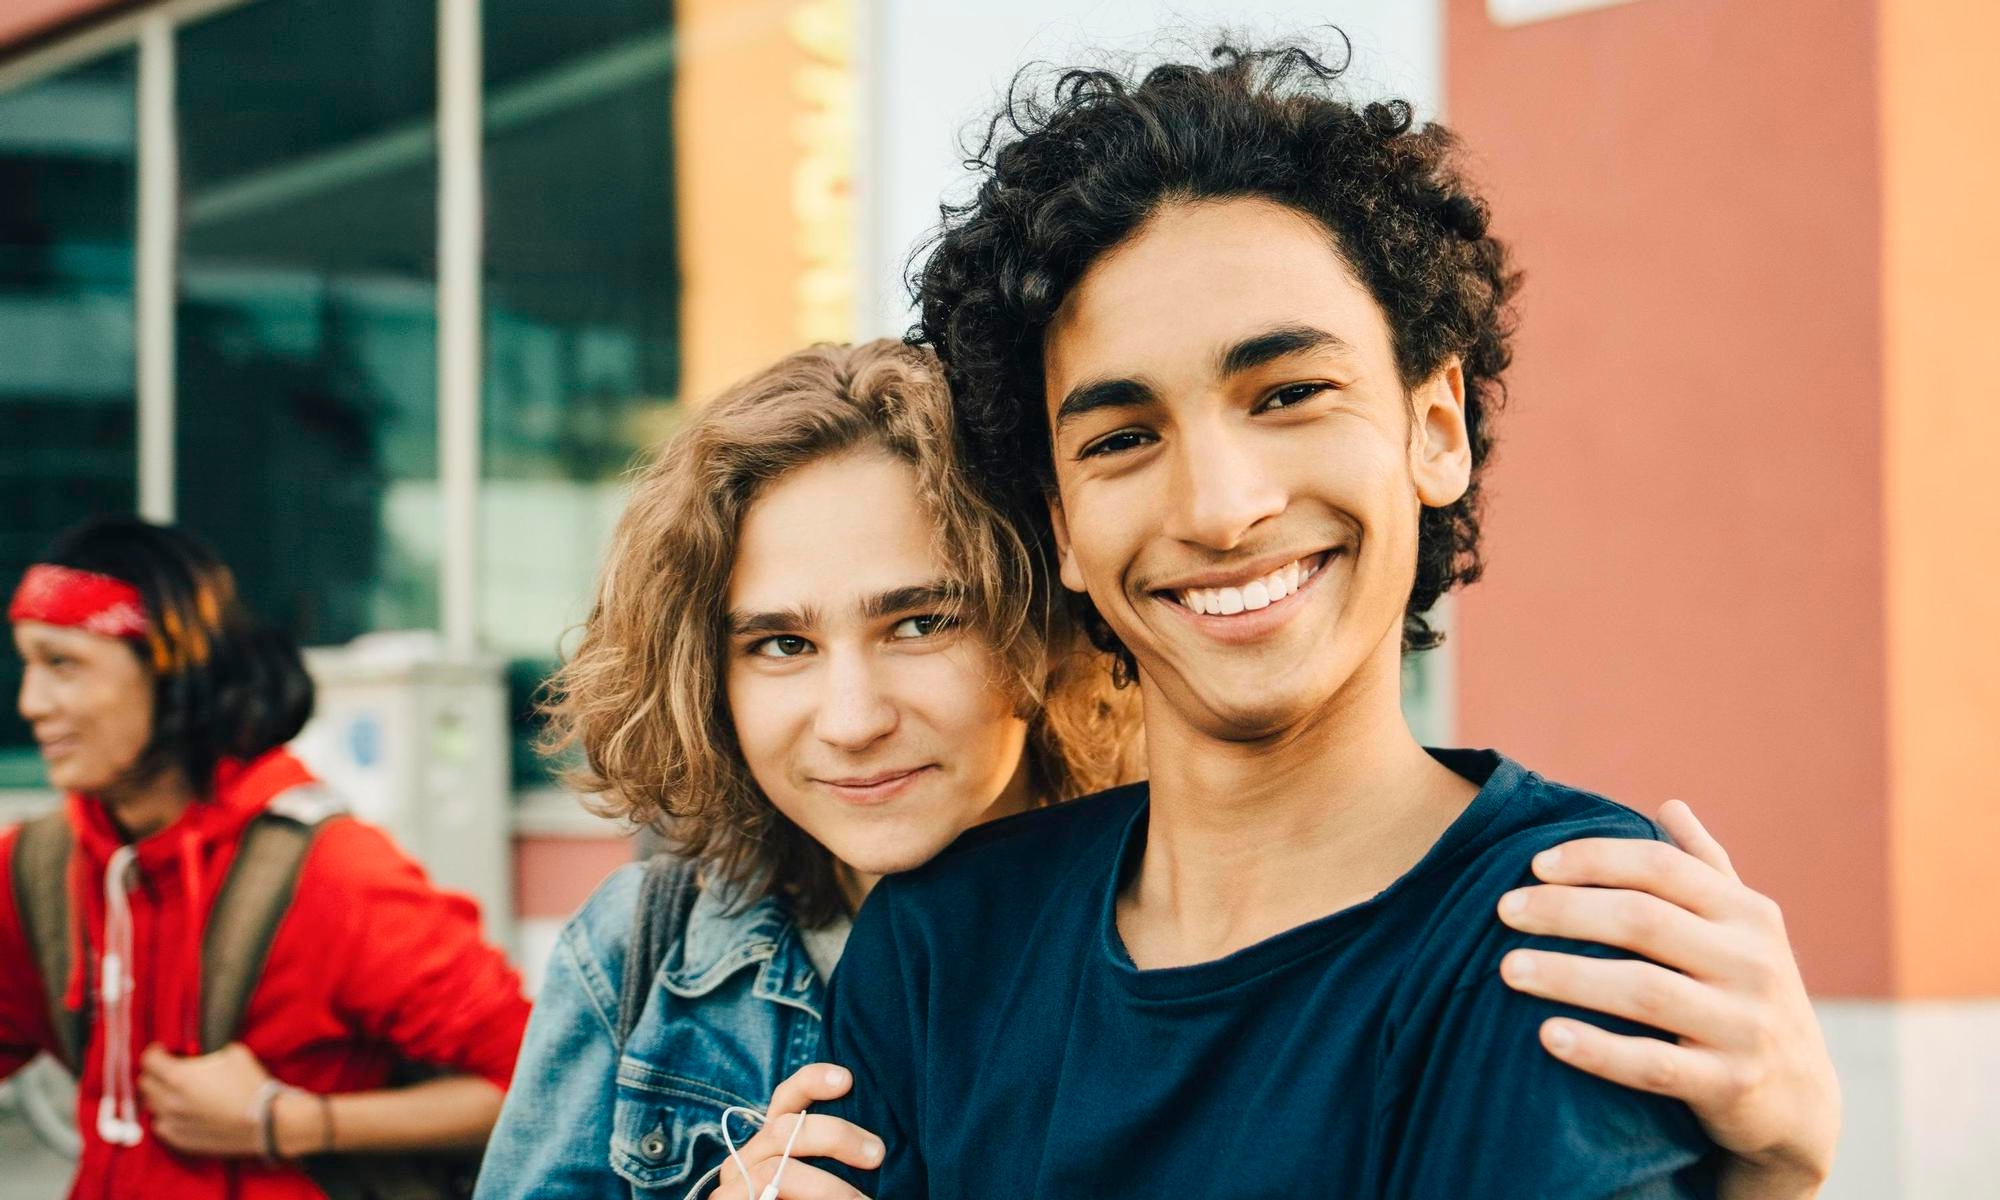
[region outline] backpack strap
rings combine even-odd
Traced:
[[[697,864],[664,852],[648,859],[644,868],[628,946],[619,1005],[616,1044],[621,1052],[643,1011],[658,972],[670,952],[681,942],[695,901],[699,893]]]
[[[249,824],[207,919],[202,954],[200,1049],[205,1053],[221,1049],[237,1036],[252,992],[261,976],[277,927],[292,901],[303,860],[320,828],[343,810],[331,792],[316,783],[300,785],[277,795]]]
[[[82,1010],[68,1010],[64,1003],[71,967],[71,907],[67,873],[75,842],[64,811],[59,809],[22,823],[17,834],[11,864],[15,905],[32,955],[35,960],[56,1041],[55,1056],[73,1075],[78,1072],[88,1027],[89,989]]]

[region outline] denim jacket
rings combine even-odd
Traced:
[[[777,1083],[817,1057],[825,988],[787,911],[771,898],[734,913],[706,890],[696,899],[681,945],[668,950],[642,1013],[621,1054],[615,1043],[619,999],[643,867],[633,863],[610,876],[562,930],[528,1026],[509,1093],[489,1142],[476,1188],[476,1199],[587,1197],[679,1200],[727,1157],[720,1126],[723,1109],[737,1104],[762,1111]],[[740,1147],[756,1128],[739,1114],[731,1119],[730,1134]]]

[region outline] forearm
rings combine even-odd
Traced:
[[[503,1092],[487,1080],[473,1076],[448,1076],[403,1087],[323,1096],[289,1091],[279,1096],[273,1105],[273,1129],[280,1154],[288,1159],[327,1152],[347,1153],[478,1148],[484,1143],[502,1106]]]

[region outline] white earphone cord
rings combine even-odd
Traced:
[[[761,1125],[768,1120],[764,1113],[746,1106],[730,1106],[723,1111],[721,1119],[722,1136],[728,1151],[728,1160],[736,1165],[744,1181],[746,1198],[757,1200],[777,1200],[784,1172],[790,1161],[793,1149],[804,1124],[805,1112],[801,1111],[783,1151],[778,1168],[769,1184],[759,1193],[730,1133],[729,1122],[732,1115],[739,1114]],[[718,1165],[703,1175],[681,1200],[693,1200],[699,1191],[719,1174],[725,1164]]]

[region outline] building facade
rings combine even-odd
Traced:
[[[2000,435],[1977,347],[1999,319],[2000,233],[1982,210],[2000,171],[2000,87],[1979,60],[2000,26],[1975,0],[1463,0],[1234,3],[852,0],[12,0],[0,16],[0,575],[10,579],[59,528],[94,511],[134,509],[189,524],[237,566],[253,604],[315,646],[386,630],[433,630],[447,653],[499,661],[508,701],[508,785],[479,802],[509,833],[514,946],[532,978],[560,921],[632,845],[561,791],[532,749],[531,698],[583,608],[629,465],[701,398],[801,342],[899,333],[909,320],[901,273],[943,197],[965,187],[958,141],[1022,63],[1100,49],[1148,55],[1171,24],[1194,54],[1211,27],[1280,35],[1338,22],[1351,37],[1357,91],[1403,95],[1461,130],[1528,276],[1512,391],[1492,478],[1488,578],[1455,602],[1450,643],[1412,671],[1412,719],[1434,739],[1501,747],[1548,773],[1646,807],[1683,795],[1730,845],[1745,876],[1782,902],[1849,1086],[1848,1139],[1830,1196],[1981,1196],[1999,1174],[2000,1011],[2000,880],[1981,855],[2000,838],[2000,793],[1977,750],[2000,724],[2000,517],[1983,496],[1986,450]],[[31,744],[9,709],[0,715],[0,814],[47,804]]]

